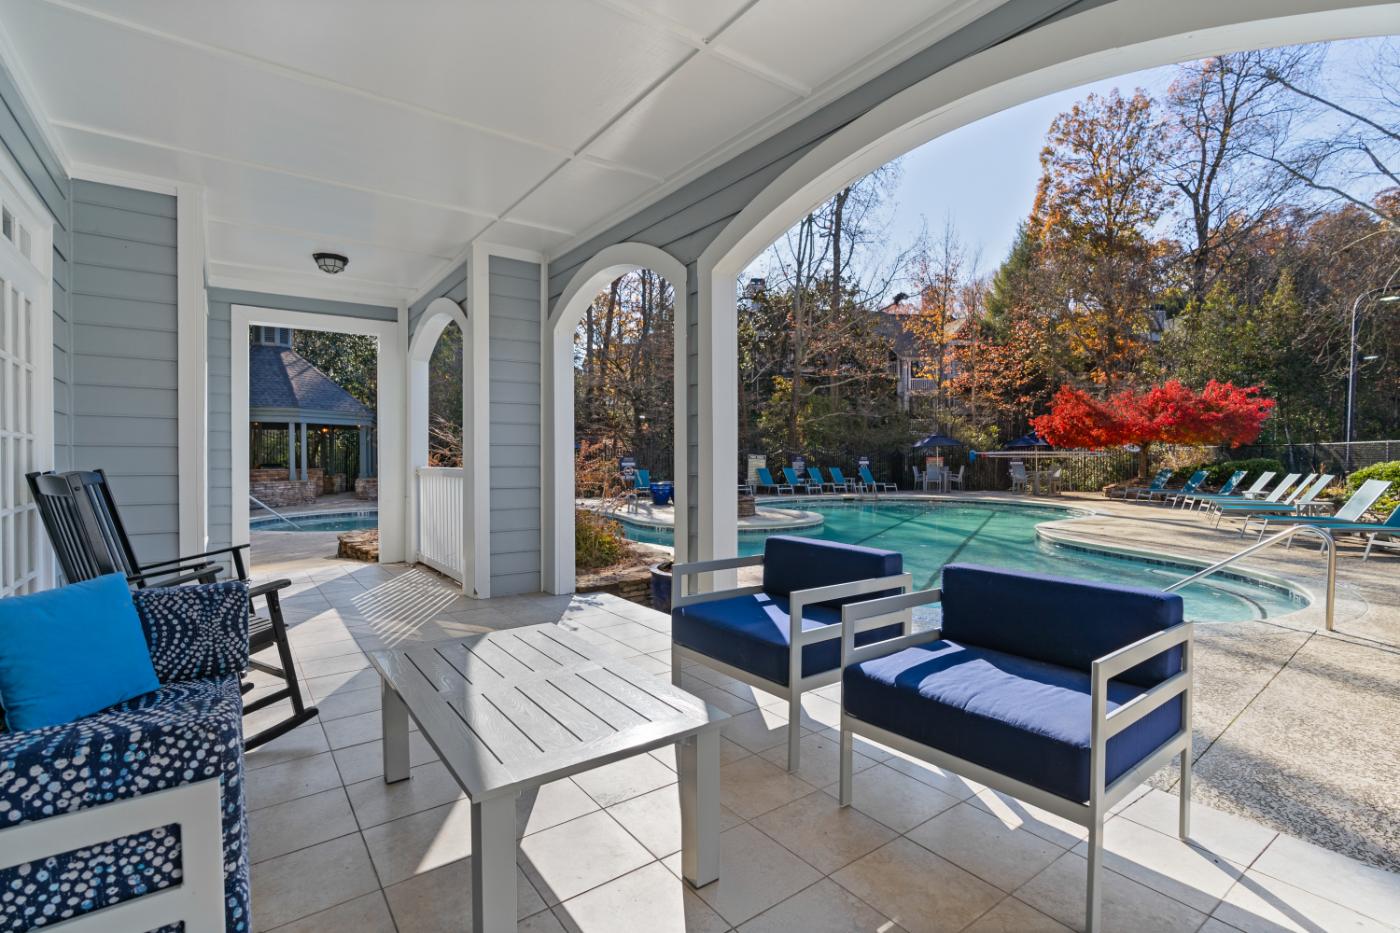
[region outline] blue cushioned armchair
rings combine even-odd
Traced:
[[[769,536],[763,555],[675,565],[672,618],[672,677],[678,685],[684,661],[698,663],[743,682],[789,699],[788,770],[795,770],[799,763],[801,693],[840,680],[841,607],[854,600],[908,591],[911,575],[902,572],[902,556],[895,552],[800,537]],[[686,581],[696,575],[759,565],[763,570],[762,585],[686,595]],[[907,628],[908,613],[856,634],[857,643],[899,636]],[[792,619],[801,620],[793,637]]]
[[[1172,594],[952,563],[944,568],[941,590],[887,597],[844,606],[842,630],[841,804],[849,806],[852,795],[852,741],[857,734],[1006,793],[1089,828],[1086,929],[1098,930],[1104,820],[1110,808],[1176,756],[1181,760],[1179,835],[1188,835],[1191,786],[1191,624],[1183,622],[1181,597]],[[942,628],[860,646],[856,635],[861,629],[890,622],[918,605],[942,603]]]
[[[244,786],[240,676],[247,665],[248,596],[245,583],[229,583],[138,591],[133,595],[160,688],[76,721],[23,732],[0,733],[0,931],[31,930],[73,919],[75,928],[97,931],[175,930],[181,920],[186,931],[250,931],[247,837]]]

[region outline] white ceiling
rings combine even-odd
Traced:
[[[346,253],[351,265],[333,281],[336,294],[380,301],[411,299],[442,277],[476,237],[556,255],[1003,2],[978,0],[342,0],[0,0],[4,50],[72,175],[107,179],[119,173],[203,186],[207,191],[209,274],[212,283],[324,294],[332,281],[314,269],[309,254],[322,248]]]

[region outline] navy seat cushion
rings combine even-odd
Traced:
[[[946,639],[1088,672],[1095,659],[1183,622],[1182,597],[1157,590],[1059,578],[1040,574],[1004,570],[968,564],[948,564],[942,571],[942,634]],[[1126,683],[1149,687],[1180,671],[1182,652],[1179,646],[1129,670],[1116,678]]]
[[[785,686],[789,684],[790,619],[787,596],[752,594],[679,607],[672,611],[672,636],[675,643],[721,662]],[[840,660],[840,636],[807,645],[802,650],[802,676],[807,677],[837,668]],[[804,632],[840,623],[840,609],[816,605],[804,608],[802,625]],[[896,624],[857,634],[856,643],[860,645],[901,635],[901,626]]]
[[[765,593],[774,596],[787,596],[795,591],[867,579],[891,576],[902,573],[902,555],[897,552],[815,539],[782,535],[768,537],[765,542],[762,587]],[[895,594],[897,589],[830,600],[824,604],[834,606]]]
[[[847,667],[842,678],[844,710],[861,720],[1075,802],[1089,799],[1091,706],[1089,675],[1080,671],[943,639]],[[1107,741],[1106,780],[1110,784],[1179,731],[1182,720],[1181,699],[1179,695]],[[1108,707],[1110,712],[1144,691],[1142,687],[1115,681],[1109,684]]]

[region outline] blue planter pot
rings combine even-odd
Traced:
[[[652,566],[650,570],[650,592],[652,605],[656,610],[667,613],[671,611],[672,576],[670,569],[672,564],[669,560]]]

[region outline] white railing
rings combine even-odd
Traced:
[[[463,580],[463,470],[459,468],[418,467],[417,472],[418,539],[417,543],[418,561],[459,581]]]

